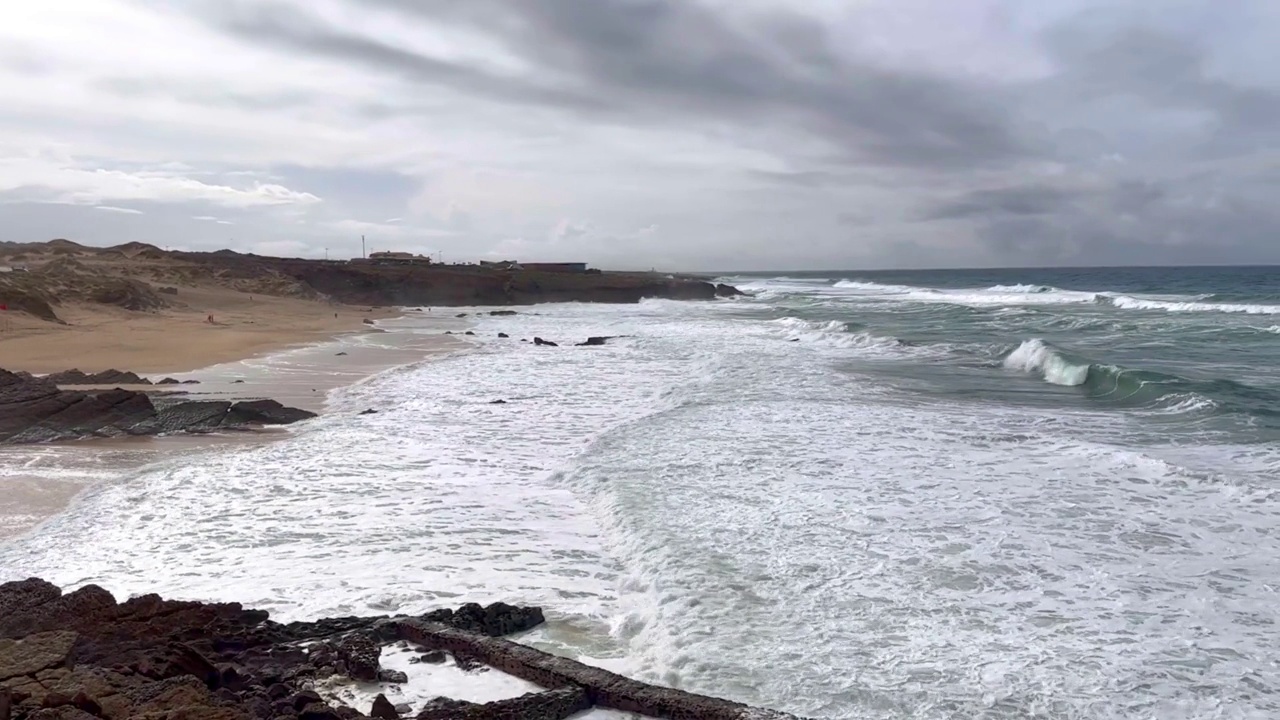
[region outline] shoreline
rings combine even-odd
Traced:
[[[465,351],[472,346],[457,335],[443,335],[443,330],[464,328],[467,322],[441,314],[430,319],[440,332],[428,334],[389,330],[365,326],[308,342],[281,344],[273,349],[186,370],[159,368],[144,374],[198,380],[200,384],[177,386],[121,386],[159,395],[177,394],[192,400],[234,400],[268,398],[322,415],[331,392],[360,383],[374,375],[407,365]],[[118,478],[179,453],[185,454],[270,443],[289,436],[282,426],[222,433],[90,438],[32,445],[0,446],[0,544],[14,540],[73,507],[78,498],[101,482]],[[389,320],[409,315],[396,309],[383,309]]]

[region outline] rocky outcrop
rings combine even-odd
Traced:
[[[582,343],[577,343],[577,346],[601,346],[607,344],[608,340],[614,339],[614,336],[592,336]]]
[[[522,305],[550,302],[636,303],[648,297],[684,300],[711,300],[717,298],[717,286],[703,279],[652,273],[600,272],[547,272],[525,269],[505,269],[471,265],[386,265],[356,261],[347,263],[259,256],[234,253],[174,253],[168,254],[172,259],[199,264],[215,272],[283,277],[326,296],[349,304],[421,307],[433,306]]]
[[[43,378],[59,385],[151,385],[151,381],[132,372],[111,369],[97,373],[87,374],[77,368],[47,375]],[[166,377],[166,384],[172,384],[178,381]]]
[[[723,298],[743,296],[746,294],[732,286],[722,283],[717,283],[715,286],[715,296]]]
[[[554,342],[545,340],[540,337],[535,337],[533,341],[536,346],[558,347],[558,344]]]
[[[423,704],[416,716],[425,719],[501,720],[511,718],[562,720],[593,706],[610,707],[658,717],[738,720],[792,717],[717,699],[645,684],[498,638],[499,634],[526,630],[542,622],[542,611],[499,603],[440,610],[418,617],[349,617],[283,624],[272,622],[265,612],[244,609],[241,605],[170,601],[148,594],[120,603],[105,590],[91,585],[67,594],[41,579],[0,584],[0,720],[101,719],[151,718],[155,720],[336,720],[367,717],[354,708],[337,706],[317,692],[318,682],[339,674],[370,682],[387,681],[387,671],[379,667],[380,647],[405,640],[452,654],[458,662],[481,663],[534,682],[548,690],[483,704],[438,698]],[[382,695],[370,707],[373,718],[412,716],[413,708],[395,707]]]
[[[13,373],[0,369],[0,443],[31,443],[84,438],[227,430],[262,425],[287,424],[314,417],[314,413],[284,406],[272,400],[241,401],[201,401],[149,396],[145,393],[117,388],[100,391],[64,390],[48,377],[37,378],[25,373]]]

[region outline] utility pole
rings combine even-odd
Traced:
[[[362,246],[362,258],[367,258],[367,254],[365,244],[365,236],[363,235],[361,236]]]
[[[325,256],[325,260],[328,261],[329,259],[328,248],[326,247],[324,248]]]

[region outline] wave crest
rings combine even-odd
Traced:
[[[1007,368],[1017,370],[1031,374],[1038,374],[1051,384],[1066,386],[1081,386],[1087,381],[1091,363],[1074,361],[1066,357],[1057,349],[1037,338],[1023,342],[1003,360],[1003,365]]]
[[[1100,293],[1097,302],[1121,309],[1150,310],[1161,310],[1169,312],[1211,312],[1257,314],[1280,314],[1280,306],[1247,304],[1202,302],[1194,300],[1161,300],[1137,297],[1114,293]]]

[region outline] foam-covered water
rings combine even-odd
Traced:
[[[1120,295],[1176,304],[1276,306],[1264,283],[1159,282],[1098,273],[1008,271],[970,277],[941,274],[738,278],[757,297],[716,303],[648,301],[635,306],[546,305],[510,317],[474,316],[475,350],[393,370],[330,394],[330,414],[292,428],[280,442],[168,459],[103,479],[69,512],[0,549],[0,573],[9,578],[37,573],[69,586],[95,581],[115,591],[243,601],[285,618],[414,611],[473,600],[539,603],[550,623],[522,640],[645,679],[819,718],[1259,718],[1279,716],[1280,443],[1277,335],[1253,313],[1136,307],[1091,298]],[[589,335],[620,335],[604,347],[571,347]],[[393,332],[427,332],[421,319],[395,322]],[[535,336],[563,342],[557,349],[519,342]]]

